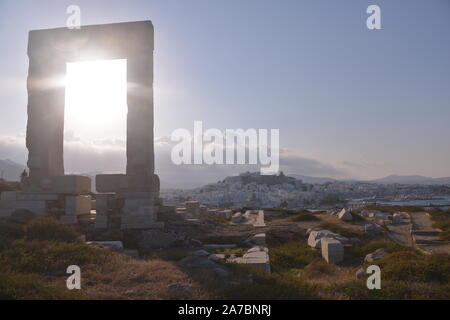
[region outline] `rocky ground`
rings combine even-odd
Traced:
[[[10,298],[33,298],[132,299],[437,299],[450,299],[450,255],[430,253],[414,249],[409,226],[414,225],[428,229],[430,221],[422,214],[412,214],[412,219],[368,231],[366,226],[371,220],[354,213],[352,221],[343,221],[335,214],[280,209],[265,211],[265,227],[256,227],[245,224],[236,224],[224,219],[210,218],[199,221],[167,221],[165,230],[143,232],[138,236],[119,232],[99,233],[82,230],[73,230],[54,221],[29,222],[25,224],[0,223],[2,242],[9,244],[0,247],[0,296]],[[328,230],[348,240],[344,245],[344,260],[336,264],[329,264],[322,258],[320,249],[308,247],[308,229]],[[254,235],[266,234],[265,240],[270,262],[270,275],[266,270],[228,262],[237,261],[257,246]],[[80,264],[83,274],[83,283],[81,292],[67,292],[65,285],[66,274],[64,268],[65,264]],[[371,264],[378,264],[382,271],[382,290],[368,290],[366,286],[367,274],[363,271]],[[91,240],[120,240],[128,250],[80,242],[80,231]],[[36,287],[37,282],[41,290],[31,292],[29,286]],[[38,230],[59,230],[47,234]]]

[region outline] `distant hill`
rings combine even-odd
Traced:
[[[378,179],[368,181],[354,180],[340,180],[331,178],[323,177],[315,177],[296,174],[289,174],[288,176],[303,180],[304,183],[309,183],[322,184],[328,182],[340,181],[357,182],[366,182],[382,184],[412,184],[433,185],[437,185],[450,184],[450,177],[436,178],[429,177],[417,175],[391,175]]]
[[[301,180],[305,183],[318,184],[322,184],[328,182],[333,182],[338,180],[336,179],[324,177],[318,177],[308,176],[297,174],[288,174],[288,176],[296,178]]]
[[[11,160],[7,159],[5,160],[0,160],[0,178],[2,178],[9,181],[18,181],[20,180],[20,176],[24,169],[26,169],[26,166],[15,162]]]
[[[384,184],[392,184],[396,183],[401,184],[416,184],[431,185],[450,184],[450,177],[438,178],[433,178],[424,176],[416,175],[390,175],[383,178],[370,181],[370,182]]]

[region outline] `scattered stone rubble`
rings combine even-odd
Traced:
[[[353,219],[352,215],[347,209],[343,208],[338,214],[338,218],[341,220],[346,221],[352,221]]]
[[[356,274],[355,274],[357,279],[361,279],[366,277],[367,275],[366,270],[363,268],[361,268],[357,270]]]
[[[321,249],[322,257],[330,264],[334,264],[338,263],[342,261],[344,257],[344,248],[343,244],[348,243],[349,239],[341,235],[332,232],[328,230],[320,229],[322,230],[307,229],[308,241],[308,245],[313,248],[317,249]]]
[[[185,207],[178,207],[175,209],[177,213],[181,214],[187,219],[198,219],[210,217],[216,217],[221,218],[226,220],[230,220],[233,214],[232,210],[227,209],[209,208],[205,205],[201,205],[199,201],[185,201]]]
[[[234,214],[231,218],[231,222],[234,224],[250,224],[254,226],[255,227],[265,227],[266,225],[264,221],[264,211],[262,210],[247,210],[246,212],[242,214],[243,213],[238,212]]]
[[[178,262],[185,267],[190,268],[202,268],[209,269],[213,271],[216,276],[223,278],[228,278],[229,274],[228,270],[224,267],[217,263],[216,262],[223,260],[220,256],[213,258],[211,254],[204,250],[198,250],[192,254],[182,259]]]
[[[122,252],[124,248],[123,245],[122,241],[91,241],[86,243],[89,245],[91,245],[99,247],[112,249],[114,251]]]
[[[366,263],[372,262],[376,260],[384,258],[384,257],[389,254],[382,248],[380,248],[371,253],[366,255],[364,261]]]
[[[233,257],[228,259],[227,262],[233,263],[244,264],[254,267],[258,268],[267,273],[271,273],[269,259],[268,248],[263,246],[255,246],[247,251],[242,257]]]
[[[376,234],[381,232],[381,230],[380,226],[374,223],[368,223],[364,225],[364,230],[366,234]]]
[[[334,233],[328,230],[309,230],[308,229],[307,234],[309,234],[308,241],[308,245],[314,248],[320,249],[321,247],[321,238],[330,238],[334,239],[343,243],[348,243],[349,239],[340,235],[336,233]]]

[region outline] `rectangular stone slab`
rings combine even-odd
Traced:
[[[320,238],[321,242],[322,256],[329,264],[334,264],[338,263],[342,261],[344,257],[344,249],[342,243],[332,238]]]
[[[25,184],[24,188],[26,192],[50,193],[51,194],[86,194],[91,192],[91,178],[86,176],[70,175],[63,176],[34,177],[29,177],[25,179]]]

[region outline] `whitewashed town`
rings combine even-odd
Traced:
[[[357,181],[341,181],[333,179],[319,183],[306,183],[300,179],[280,173],[279,175],[262,175],[258,172],[252,173],[246,172],[236,176],[227,177],[223,180],[197,188],[184,190],[162,190],[161,192],[168,202],[175,204],[180,204],[187,200],[196,200],[209,205],[237,208],[244,207],[259,208],[320,209],[328,209],[344,205],[351,206],[380,203],[395,203],[399,204],[406,203],[413,204],[418,202],[425,206],[433,206],[433,204],[450,205],[450,181],[445,181],[441,184],[421,184],[417,182],[413,184],[369,182]]]

